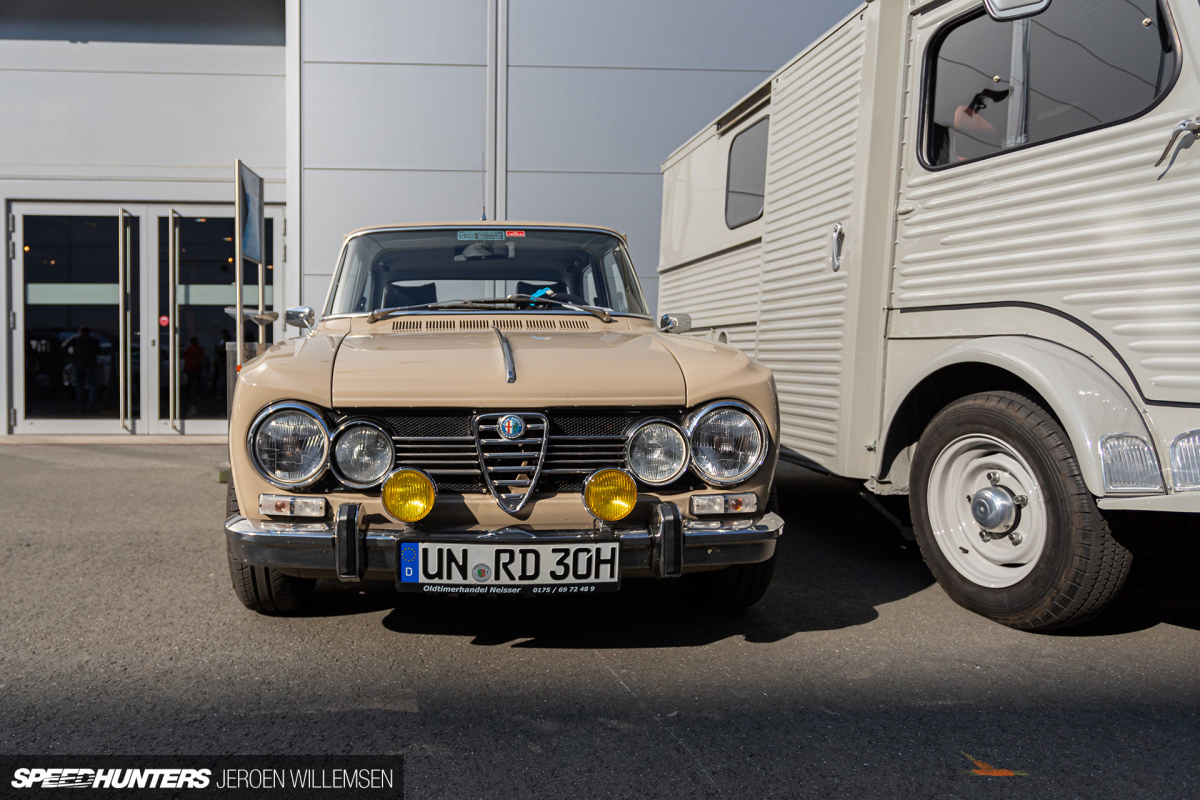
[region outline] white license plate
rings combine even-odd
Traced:
[[[454,594],[567,594],[617,590],[620,583],[619,543],[613,542],[597,542],[582,544],[502,544],[403,542],[399,545],[397,586],[401,591]]]

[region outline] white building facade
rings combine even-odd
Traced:
[[[0,130],[0,196],[5,206],[8,246],[0,299],[8,319],[0,355],[0,394],[7,407],[0,435],[77,433],[198,434],[224,432],[224,342],[235,330],[223,308],[233,304],[233,163],[239,158],[265,178],[268,237],[266,306],[322,305],[344,232],[375,223],[481,218],[593,222],[625,230],[648,297],[655,303],[662,158],[858,4],[846,0],[757,0],[744,4],[688,0],[614,0],[601,4],[555,0],[213,0],[204,4],[168,4],[137,0],[100,4],[75,0],[13,0],[0,11],[0,103],[9,111]],[[257,304],[257,268],[245,267],[246,304]]]

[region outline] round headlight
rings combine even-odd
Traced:
[[[290,405],[269,410],[252,429],[251,448],[255,463],[261,473],[271,482],[282,487],[297,487],[311,483],[323,474],[328,465],[329,439],[328,430],[320,418],[306,408],[298,405]]]
[[[352,488],[366,488],[378,484],[391,470],[394,458],[394,446],[390,437],[380,428],[372,423],[351,422],[335,435],[333,447],[333,466],[336,474],[341,481]]]
[[[650,485],[663,485],[676,480],[686,468],[688,455],[687,445],[684,436],[674,425],[661,421],[650,421],[639,427],[630,438],[626,451],[628,466],[636,478]]]
[[[763,431],[752,415],[734,406],[722,405],[701,414],[691,429],[692,462],[704,478],[715,484],[733,484],[748,478],[761,464],[765,455],[765,443]]]

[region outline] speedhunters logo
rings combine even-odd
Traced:
[[[11,786],[17,789],[40,788],[101,788],[202,789],[209,787],[212,772],[208,769],[111,769],[61,768],[18,768],[14,771]]]
[[[128,797],[130,793],[151,798],[188,796],[202,798],[210,795],[281,799],[315,797],[326,799],[376,796],[392,798],[403,797],[403,757],[395,756],[23,756],[0,756],[0,795],[30,798],[65,796],[49,790],[72,789],[66,796],[85,797]]]

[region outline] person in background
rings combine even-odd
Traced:
[[[189,346],[184,350],[185,396],[192,397],[200,393],[200,383],[203,366],[204,354],[203,348],[199,344],[197,337],[191,337]]]
[[[221,340],[214,348],[213,371],[213,396],[224,396],[227,385],[227,345],[232,339],[230,332],[223,329],[220,334]]]
[[[74,368],[74,378],[79,414],[91,413],[95,400],[97,358],[100,348],[98,340],[90,334],[90,329],[86,326],[81,326],[77,334],[66,341],[64,347]]]

